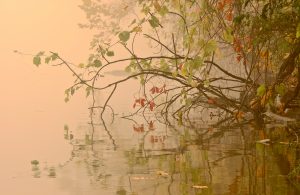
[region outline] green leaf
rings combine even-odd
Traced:
[[[185,107],[187,108],[192,105],[193,100],[191,99],[193,98],[189,98],[185,99]]]
[[[69,95],[70,89],[71,88],[69,88],[65,90],[65,94],[68,95]]]
[[[150,25],[154,28],[159,27],[159,22],[158,18],[157,18],[153,15],[152,15],[150,20],[149,21]]]
[[[209,55],[216,50],[217,46],[217,44],[215,40],[209,40],[207,44],[205,45],[204,50],[204,56],[208,56]]]
[[[245,14],[242,14],[237,16],[233,19],[233,22],[236,24],[241,24],[242,20],[245,18]]]
[[[276,85],[275,87],[275,91],[282,96],[286,93],[286,88],[284,84],[282,82],[280,85]]]
[[[123,42],[127,42],[129,40],[130,36],[130,32],[128,31],[124,31],[120,33],[119,32],[119,36],[118,34],[120,40]]]
[[[85,64],[83,63],[81,63],[77,66],[80,68],[84,68],[85,66]]]
[[[225,31],[223,36],[225,41],[229,42],[227,43],[232,43],[234,39],[233,35],[232,34],[232,29],[231,28],[227,28]]]
[[[198,56],[193,60],[192,60],[191,64],[192,68],[196,70],[200,68],[200,66],[201,68],[203,64],[203,60],[202,57]]]
[[[169,71],[170,69],[169,64],[163,59],[161,59],[160,62],[160,68],[159,69],[163,71]]]
[[[88,97],[89,96],[92,89],[91,87],[87,87],[86,90],[86,97]]]
[[[172,73],[172,77],[176,78],[178,74],[178,71],[173,71]]]
[[[135,23],[136,23],[136,19],[134,19],[129,26],[129,27]]]
[[[167,7],[166,6],[162,6],[160,10],[159,9],[159,14],[162,16],[166,15],[169,11]]]
[[[204,87],[206,88],[210,86],[210,81],[208,80],[204,80],[203,83]]]
[[[197,81],[193,80],[192,80],[188,83],[192,86],[190,87],[196,88],[198,85]]]
[[[51,56],[52,61],[56,61],[54,60],[58,59],[58,54],[57,53],[53,53]]]
[[[257,96],[261,97],[265,94],[266,90],[266,86],[263,84],[261,85],[257,88]]]
[[[72,96],[75,92],[75,89],[73,88],[71,88],[71,94]]]
[[[96,60],[95,59],[93,63],[94,67],[101,67],[102,65],[101,61],[97,59]]]
[[[114,56],[114,51],[107,51],[106,55],[112,57],[110,56]]]
[[[131,66],[130,65],[126,67],[125,70],[126,72],[130,73],[131,71]]]
[[[39,66],[41,64],[41,60],[40,56],[37,55],[37,57],[36,55],[33,59],[33,63],[37,66]]]
[[[51,57],[49,56],[45,58],[45,63],[47,64],[51,61]]]

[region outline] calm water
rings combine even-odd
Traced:
[[[172,194],[300,194],[300,184],[287,180],[287,174],[298,164],[299,152],[295,147],[283,143],[292,135],[283,127],[269,127],[265,129],[248,126],[240,128],[210,128],[205,124],[198,124],[194,127],[167,126],[150,116],[148,122],[152,121],[153,125],[149,125],[145,120],[137,118],[135,122],[119,118],[124,113],[128,113],[132,108],[132,100],[135,82],[120,87],[111,104],[115,105],[117,114],[112,125],[108,116],[107,129],[99,123],[96,114],[94,118],[95,124],[91,124],[88,107],[90,102],[85,99],[85,94],[79,92],[68,104],[64,103],[64,91],[72,82],[72,77],[65,68],[45,67],[37,68],[33,66],[31,56],[16,55],[12,50],[18,50],[28,53],[36,53],[41,50],[49,50],[56,51],[75,63],[80,63],[86,59],[92,32],[78,28],[77,23],[84,20],[84,14],[77,6],[82,1],[36,0],[21,1],[13,0],[1,0],[0,5],[0,20],[1,30],[0,45],[1,57],[0,88],[1,92],[0,105],[0,136],[0,194],[17,195],[32,194],[70,195],[119,194],[155,194],[159,195]],[[269,137],[276,143],[267,145],[255,142]],[[103,94],[98,94],[98,101],[101,102]],[[30,163],[34,160],[38,160],[38,166]],[[129,91],[128,86],[134,86]]]

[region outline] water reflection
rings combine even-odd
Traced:
[[[54,177],[72,193],[81,194],[131,194],[168,194],[172,195],[197,194],[300,194],[299,184],[294,180],[289,180],[287,176],[299,163],[299,150],[286,142],[292,135],[285,127],[279,126],[257,130],[250,126],[225,128],[210,128],[206,127],[194,129],[176,125],[171,127],[154,120],[145,121],[141,120],[136,121],[116,119],[118,125],[84,124],[73,130],[65,128],[65,138],[73,147],[69,160],[58,167],[53,167],[43,170],[48,172],[48,177]],[[40,177],[40,167],[33,165],[34,177]],[[255,141],[268,138],[273,141],[265,144]]]

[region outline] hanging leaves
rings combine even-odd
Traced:
[[[146,99],[144,98],[138,98],[140,99],[136,99],[133,105],[133,109],[134,108],[138,105],[142,106],[143,108],[145,105]]]
[[[163,86],[159,88],[160,87],[153,86],[150,90],[151,94],[160,93],[167,91],[165,89],[166,85],[164,84]]]

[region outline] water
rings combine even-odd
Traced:
[[[298,185],[288,181],[287,176],[296,162],[298,151],[293,147],[280,142],[286,134],[286,129],[282,127],[270,128],[264,136],[262,131],[253,131],[252,127],[240,128],[221,129],[201,128],[197,129],[168,127],[155,121],[151,126],[145,122],[143,123],[144,131],[138,130],[142,123],[137,124],[131,121],[117,119],[116,124],[108,127],[109,135],[101,125],[82,124],[75,129],[69,129],[64,135],[66,142],[73,146],[66,160],[56,165],[52,165],[56,175],[50,175],[49,164],[40,162],[38,174],[36,170],[32,170],[32,176],[41,179],[54,179],[56,184],[60,187],[62,192],[72,194],[119,194],[256,194],[299,194]],[[260,137],[266,136],[277,142],[269,145],[255,142]],[[93,143],[90,137],[94,138]],[[205,189],[196,189],[201,187]]]
[[[132,106],[136,83],[132,80],[129,84],[118,86],[118,91],[112,100],[111,105],[115,105],[117,115],[113,124],[110,124],[109,112],[107,115],[107,129],[95,118],[96,124],[90,124],[89,109],[90,102],[81,91],[68,103],[64,103],[64,90],[72,84],[72,77],[66,69],[62,68],[44,66],[37,68],[32,65],[32,56],[15,54],[13,50],[34,54],[41,50],[56,51],[67,59],[77,63],[84,61],[89,54],[88,50],[92,32],[78,28],[77,23],[84,20],[84,14],[76,7],[81,1],[29,1],[5,0],[0,2],[1,30],[0,45],[1,57],[0,88],[1,92],[0,105],[0,125],[1,129],[0,150],[0,193],[12,195],[31,194],[67,195],[120,194],[236,194],[300,194],[298,182],[287,180],[287,174],[298,164],[299,152],[296,146],[285,144],[289,137],[296,140],[294,132],[281,126],[260,128],[250,126],[225,128],[211,128],[197,121],[196,127],[168,126],[150,116],[148,122],[152,121],[153,125],[137,117],[136,122],[119,118],[122,114],[132,110]],[[275,143],[267,144],[256,143],[256,141],[269,138]],[[116,78],[120,74],[111,74],[111,78]],[[99,102],[104,94],[98,94]],[[30,163],[36,159],[39,164]]]

